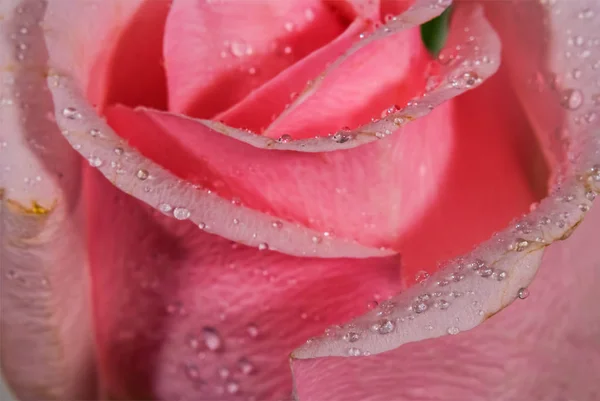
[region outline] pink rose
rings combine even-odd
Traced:
[[[600,399],[600,316],[598,312],[600,209],[589,210],[600,187],[600,20],[598,3],[571,0],[459,2],[453,6],[448,42],[436,59],[422,45],[418,26],[443,12],[449,1],[305,0],[1,0],[0,5],[0,161],[2,308],[0,352],[3,374],[19,400],[123,399],[276,401],[294,399],[305,401],[544,401]]]

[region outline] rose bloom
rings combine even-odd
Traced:
[[[600,188],[600,9],[598,2],[569,0],[457,1],[452,5],[447,41],[436,57],[423,46],[419,26],[441,14],[451,3],[445,0],[2,0],[0,6],[1,347],[2,373],[15,398],[23,400],[69,400],[412,401],[587,401],[600,400],[600,320],[598,288],[600,281],[600,209],[592,204]]]

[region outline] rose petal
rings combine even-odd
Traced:
[[[89,282],[85,251],[85,239],[82,233],[81,162],[79,156],[62,137],[56,123],[46,116],[53,108],[51,96],[47,92],[45,74],[47,70],[43,28],[39,25],[45,9],[38,2],[4,1],[0,3],[0,148],[0,300],[1,310],[0,331],[0,352],[3,375],[18,398],[24,400],[57,399],[90,399],[96,397],[95,349],[92,333]]]
[[[73,9],[71,0],[55,0],[61,7],[59,12],[73,15],[75,19],[81,21],[78,31],[83,31],[87,37],[90,28],[87,23],[91,19],[98,19],[97,11],[100,7],[105,14],[112,7],[114,11],[103,22],[113,28],[108,30],[107,37],[101,41],[94,35],[83,45],[99,52],[90,60],[91,68],[87,74],[88,81],[87,96],[94,103],[100,105],[119,103],[135,106],[141,105],[163,109],[167,108],[167,89],[162,50],[166,19],[172,0],[121,1],[113,0],[109,2],[96,0],[95,4],[87,0],[80,6]]]
[[[513,217],[527,210],[530,204],[544,194],[533,194],[524,174],[533,167],[523,167],[534,155],[535,146],[524,142],[529,129],[522,115],[510,104],[515,102],[504,89],[507,81],[500,79],[481,88],[481,96],[471,96],[443,106],[427,117],[407,125],[402,132],[377,143],[350,150],[322,154],[291,152],[273,153],[215,133],[195,121],[168,114],[145,110],[133,111],[123,108],[107,110],[108,121],[131,145],[139,148],[145,156],[159,163],[185,179],[207,188],[226,199],[238,199],[246,206],[292,222],[297,222],[318,232],[335,230],[334,236],[354,239],[373,246],[391,246],[400,251],[412,275],[425,266],[466,251],[506,224]],[[496,212],[491,217],[481,204],[495,207]],[[502,106],[506,111],[501,117],[491,111]],[[514,149],[527,149],[527,156],[519,156]],[[422,249],[435,242],[436,248],[424,253]],[[502,173],[492,173],[497,165],[504,166]],[[419,188],[407,194],[404,188]],[[513,129],[514,136],[504,134]],[[336,205],[327,209],[321,205]],[[486,137],[479,134],[487,129]],[[244,218],[232,216],[243,222]]]
[[[272,218],[224,200],[179,181],[162,169],[140,155],[121,141],[95,114],[88,106],[74,83],[68,76],[61,73],[50,77],[50,87],[54,96],[57,118],[68,138],[75,147],[117,185],[154,206],[172,213],[178,207],[178,217],[183,218],[189,217],[203,227],[210,226],[211,232],[257,247],[267,247],[291,254],[336,257],[343,256],[362,257],[386,254],[386,251],[360,246],[351,241],[336,237],[326,236],[318,232],[290,224],[286,225],[282,235],[276,218]],[[396,22],[396,28],[401,29],[407,28],[440,12],[440,8],[427,3],[420,8],[414,8]],[[374,135],[364,135],[354,143],[332,146],[333,141],[325,140],[328,145],[323,146],[324,141],[310,142],[297,141],[291,146],[277,143],[273,148],[301,148],[306,145],[306,150],[324,150],[348,147],[373,140]],[[447,89],[435,88],[429,98],[435,102],[468,89],[464,87]],[[426,114],[430,111],[429,102],[423,102],[409,109],[419,115]],[[232,216],[239,213],[246,224],[242,230],[233,224]],[[69,72],[68,66],[61,64],[61,60],[52,60],[57,66],[56,71]],[[212,122],[205,124],[238,135],[240,131],[234,131]],[[256,143],[270,139],[246,134],[247,140]],[[58,53],[57,44],[49,40],[51,54]],[[51,26],[62,21],[54,16],[45,23]],[[478,49],[485,53],[492,50],[482,42]],[[494,67],[486,63],[481,71],[493,72]],[[461,71],[461,66],[451,65],[450,71]],[[144,183],[146,175],[153,178]],[[74,113],[68,113],[71,108],[77,109]]]
[[[417,26],[400,34],[384,37],[352,53],[336,68],[329,72],[310,96],[299,103],[294,102],[269,126],[264,135],[273,138],[288,135],[296,139],[323,136],[334,133],[342,127],[356,128],[369,122],[375,117],[380,117],[382,112],[394,105],[403,105],[422,94],[425,88],[430,58],[421,40],[420,31]]]
[[[570,130],[569,159],[561,170],[555,171],[558,178],[549,197],[543,200],[537,208],[514,226],[498,234],[469,254],[449,263],[421,286],[416,286],[393,298],[387,306],[356,319],[350,323],[353,331],[360,331],[363,340],[355,345],[363,351],[372,354],[393,349],[405,343],[471,329],[505,307],[517,297],[521,289],[528,286],[539,266],[544,248],[556,241],[568,238],[583,218],[600,188],[600,139],[597,133],[582,127]],[[562,47],[567,41],[558,39],[572,28],[583,34],[597,31],[597,21],[593,19],[584,24],[577,17],[582,9],[572,8],[572,4],[555,2],[546,11],[551,18],[549,27],[556,40],[551,42],[554,46],[549,54],[562,54]],[[318,338],[294,352],[297,358],[308,358],[317,356],[348,355],[347,346],[339,337]],[[579,112],[595,113],[598,106],[585,101],[586,110],[577,111],[574,116],[563,112],[566,127],[573,128],[572,119],[578,117]],[[381,319],[388,319],[394,323],[394,328],[383,336],[377,326],[382,324]],[[508,6],[507,13],[528,9],[538,11],[527,2],[523,9]],[[571,66],[555,64],[551,68],[558,73]],[[563,97],[554,96],[555,105],[565,101]],[[443,297],[449,305],[436,301]],[[594,74],[588,74],[587,79],[594,81]],[[557,108],[551,107],[545,112],[555,112]],[[469,6],[461,5],[456,12]]]
[[[325,358],[296,360],[292,363],[297,399],[303,401],[359,401],[420,400],[435,401],[458,400],[565,400],[594,401],[600,396],[596,373],[600,370],[600,319],[593,305],[597,304],[597,288],[594,284],[600,282],[600,255],[597,251],[598,228],[600,224],[600,209],[597,204],[569,239],[551,245],[544,254],[542,267],[528,291],[530,295],[524,300],[520,300],[476,329],[453,336],[407,344],[391,351],[367,358]],[[416,318],[424,326],[434,323],[424,316]],[[465,293],[468,303],[475,302],[471,296]],[[456,322],[450,328],[461,325]]]
[[[362,32],[366,31],[369,26],[368,21],[357,19],[340,35],[334,40],[283,71],[265,84],[252,92],[245,98],[221,114],[217,115],[214,119],[230,126],[252,130],[256,132],[262,132],[271,123],[274,118],[280,114],[289,103],[291,98],[302,92],[307,82],[320,74],[328,64],[334,61],[354,44]]]
[[[385,297],[399,289],[399,256],[366,260],[345,259],[295,258],[267,250],[261,251],[236,244],[214,235],[199,231],[190,223],[173,220],[114,188],[94,171],[90,176],[90,234],[93,239],[90,258],[93,273],[95,310],[102,376],[111,399],[156,399],[167,400],[188,399],[212,401],[237,399],[280,400],[291,393],[291,377],[287,366],[289,352],[309,336],[321,331],[325,326],[350,317],[377,297]]]
[[[347,18],[351,20],[358,18],[368,19],[372,21],[379,21],[380,17],[380,4],[381,0],[325,0],[325,3],[337,9]]]
[[[407,125],[394,135],[363,147],[328,153],[275,152],[256,147],[211,130],[201,121],[149,110],[132,111],[122,107],[107,110],[108,121],[121,136],[145,155],[184,179],[202,186],[229,200],[239,200],[249,208],[323,232],[333,233],[336,237],[351,239],[373,247],[391,247],[402,252],[409,267],[406,273],[411,275],[437,261],[464,252],[502,227],[513,217],[525,211],[541,195],[533,194],[524,174],[523,159],[527,163],[535,154],[535,146],[524,142],[529,128],[506,88],[506,81],[500,81],[484,90],[488,97],[470,98],[442,106],[432,114]],[[434,250],[424,253],[419,250],[432,241],[439,245]],[[493,206],[498,211],[490,217],[487,209],[478,205]],[[506,110],[502,116],[489,111],[498,106]],[[453,46],[463,38],[455,33],[450,40]],[[477,14],[456,14],[458,18],[477,17]],[[504,166],[501,174],[490,173],[499,165]],[[525,158],[514,150],[523,148],[528,154]],[[326,237],[318,233],[317,242]],[[243,222],[244,217],[230,216]],[[407,192],[406,188],[419,188]]]
[[[209,118],[233,105],[252,90],[304,57],[332,40],[344,30],[344,25],[337,15],[319,0],[301,1],[264,0],[259,2],[236,1],[207,3],[201,0],[175,0],[168,17],[164,48],[169,90],[169,110],[194,116]]]

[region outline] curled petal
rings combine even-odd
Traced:
[[[0,352],[3,376],[18,398],[24,400],[55,399],[90,399],[96,397],[95,348],[93,338],[90,308],[90,287],[87,266],[85,237],[83,233],[83,213],[81,169],[80,157],[63,138],[55,121],[47,117],[53,110],[52,99],[47,90],[45,74],[47,70],[43,28],[39,25],[46,10],[40,2],[22,1],[9,1],[0,3],[0,161],[0,305],[2,318],[0,324]]]
[[[600,138],[594,124],[582,124],[582,117],[598,113],[598,104],[593,102],[594,80],[598,79],[595,73],[579,74],[582,84],[567,91],[559,86],[547,87],[544,82],[527,86],[517,71],[516,64],[512,64],[514,84],[522,86],[519,93],[526,103],[532,121],[552,158],[555,175],[550,195],[530,213],[465,256],[449,262],[427,280],[394,297],[379,309],[356,319],[339,329],[337,336],[323,336],[309,342],[293,353],[294,358],[306,358],[349,355],[349,348],[339,333],[351,329],[361,336],[350,355],[368,355],[392,350],[404,344],[472,329],[509,305],[515,299],[528,297],[527,289],[541,263],[552,266],[556,259],[565,264],[575,252],[587,252],[588,258],[572,258],[579,268],[593,270],[585,273],[597,278],[597,257],[587,248],[592,244],[587,240],[597,233],[596,215],[579,236],[582,246],[579,251],[569,251],[570,244],[577,248],[577,240],[569,238],[581,223],[600,189]],[[556,1],[542,6],[528,2],[494,4],[502,18],[496,22],[508,46],[514,45],[516,54],[531,54],[531,59],[524,58],[527,68],[536,65],[538,71],[548,71],[561,78],[574,67],[590,66],[585,57],[571,59],[539,57],[540,52],[520,53],[519,45],[527,46],[521,33],[501,28],[519,19],[514,15],[527,15],[528,24],[518,24],[526,31],[541,21],[535,18],[548,18],[547,31],[528,31],[529,36],[544,50],[543,54],[562,55],[570,42],[565,34],[581,35],[583,42],[598,30],[598,18],[583,18],[595,7],[591,4]],[[568,140],[568,149],[553,144],[552,135],[565,129]],[[331,368],[325,360],[305,363],[315,368],[314,373]],[[302,374],[297,387],[309,385],[308,376]],[[314,396],[305,392],[300,398],[310,400]],[[549,312],[540,312],[540,318],[549,319]],[[386,400],[394,392],[389,387]],[[557,266],[553,270],[564,269],[568,266]],[[469,7],[461,4],[456,11]],[[544,40],[546,33],[554,40]],[[509,41],[513,34],[518,41]],[[341,399],[353,399],[347,395]],[[543,254],[548,246],[548,255]],[[365,369],[369,362],[365,359]],[[509,65],[518,59],[513,58]]]
[[[366,259],[298,258],[271,251],[253,249],[196,229],[190,222],[174,220],[113,187],[96,171],[90,170],[89,193],[96,201],[90,208],[90,226],[94,241],[90,250],[90,262],[94,280],[95,312],[102,378],[112,399],[139,399],[219,401],[238,399],[275,400],[288,399],[291,392],[291,377],[288,368],[288,355],[293,348],[329,325],[348,318],[358,310],[366,310],[375,297],[386,297],[399,289],[400,256],[396,255],[383,258]]]
[[[216,114],[232,106],[253,90],[310,53],[332,40],[343,31],[344,25],[335,12],[319,0],[279,0],[208,2],[201,0],[175,0],[169,14],[164,44],[164,52],[169,91],[169,110],[198,117],[211,118]]]

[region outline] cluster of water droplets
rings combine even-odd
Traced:
[[[185,362],[181,364],[183,374],[194,388],[205,393],[237,395],[243,396],[247,399],[253,399],[254,395],[250,393],[248,388],[253,387],[254,379],[249,378],[261,373],[257,366],[250,356],[244,355],[231,359],[228,348],[232,345],[244,348],[244,344],[255,340],[260,334],[259,327],[253,323],[249,323],[245,328],[241,338],[237,337],[228,338],[224,336],[218,328],[213,326],[204,326],[197,331],[191,332],[184,336],[183,342],[190,355]]]

